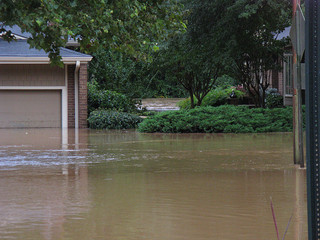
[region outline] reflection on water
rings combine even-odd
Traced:
[[[233,239],[245,240],[250,239],[276,239],[270,207],[270,197],[272,197],[280,234],[284,232],[289,218],[293,215],[286,239],[307,239],[306,194],[305,170],[296,169],[292,164],[292,134],[286,134],[143,134],[132,131],[106,131],[41,129],[15,130],[0,130],[0,239],[160,239],[220,239],[224,240]]]

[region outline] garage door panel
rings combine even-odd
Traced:
[[[61,91],[59,90],[0,90],[0,128],[22,128],[47,127],[61,127]]]

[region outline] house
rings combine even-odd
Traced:
[[[43,50],[31,49],[26,39],[31,36],[27,33],[21,33],[20,27],[5,28],[11,31],[17,40],[8,42],[0,38],[0,128],[87,128],[87,66],[93,57],[65,48],[60,48],[63,65],[65,66],[61,67],[50,65],[50,61],[47,54]]]
[[[293,106],[294,84],[294,75],[298,73],[296,73],[296,65],[293,60],[292,45],[290,41],[290,44],[286,47],[284,55],[281,62],[282,71],[279,72],[275,70],[272,73],[271,81],[270,86],[272,88],[276,88],[283,97],[283,102],[284,106]],[[302,76],[301,77],[302,81],[301,82],[302,102],[304,103],[305,93],[305,65],[303,62],[301,65],[301,72]],[[290,34],[291,27],[288,27],[276,37],[279,39],[288,38]]]

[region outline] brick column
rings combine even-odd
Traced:
[[[67,65],[67,71],[68,77],[67,75],[68,87],[68,128],[74,128],[75,126],[75,106],[74,101],[75,103],[74,88],[74,77],[75,65]]]
[[[82,64],[80,65],[79,76],[79,128],[87,128],[87,120],[88,116],[87,107],[87,85],[88,75],[87,68],[87,64]]]

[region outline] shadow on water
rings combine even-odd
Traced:
[[[270,197],[272,197],[280,232],[283,232],[292,213],[294,214],[286,239],[307,239],[307,232],[305,170],[296,169],[292,164],[292,135],[287,133],[263,134],[144,134],[133,131],[60,130],[56,129],[2,129],[0,133],[0,239],[162,239],[247,239],[276,239],[270,207]]]

